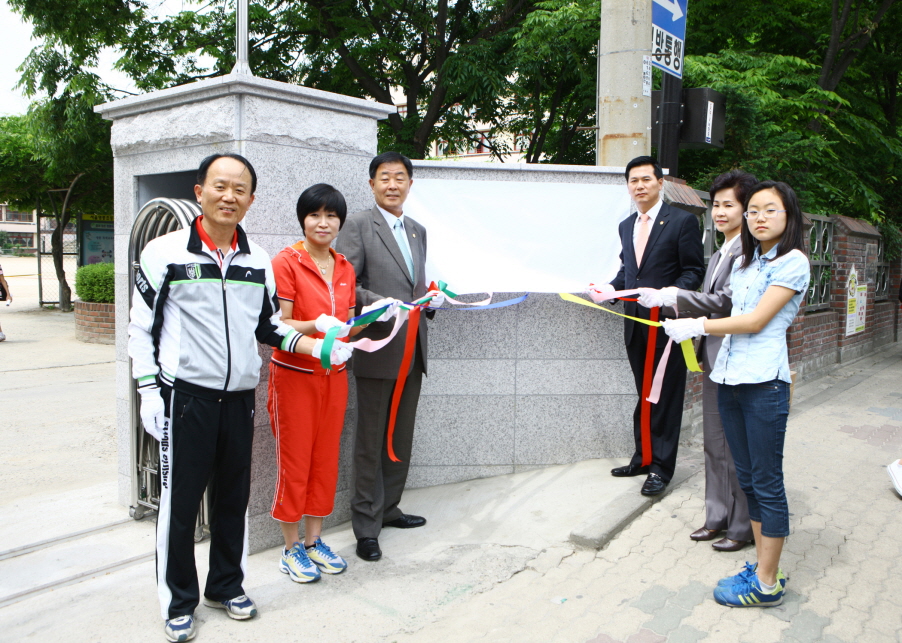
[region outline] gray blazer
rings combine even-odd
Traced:
[[[409,303],[427,293],[425,270],[427,244],[425,227],[405,215],[405,229],[410,247],[416,278],[412,280],[397,242],[382,213],[375,206],[371,209],[353,213],[348,216],[337,239],[336,250],[344,255],[353,266],[356,273],[356,311],[359,315],[362,307],[385,297],[392,297]],[[408,329],[406,324],[389,345],[373,353],[354,352],[351,364],[355,376],[384,379],[397,379]],[[394,325],[393,320],[373,323],[357,336],[380,339],[387,337]],[[419,326],[418,339],[425,371],[428,340],[426,319],[423,315]]]
[[[681,317],[693,317],[706,316],[713,319],[730,316],[732,305],[732,294],[730,283],[733,261],[742,254],[741,241],[731,245],[732,250],[715,272],[721,253],[720,249],[711,256],[700,293],[679,289],[677,296],[677,306]],[[708,363],[713,367],[723,340],[721,336],[702,336],[698,349],[698,355],[702,356],[703,351],[707,351]]]

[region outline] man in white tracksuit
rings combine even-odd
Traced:
[[[306,337],[282,322],[269,255],[250,240],[239,225],[253,201],[257,177],[249,161],[236,154],[209,156],[200,165],[195,193],[203,212],[189,227],[150,241],[141,253],[132,305],[128,348],[141,397],[141,418],[146,430],[160,441],[161,496],[157,525],[157,587],[168,641],[187,641],[195,636],[194,613],[200,597],[194,558],[194,525],[205,488],[211,483],[211,526],[210,567],[204,593],[206,606],[224,609],[230,617],[241,620],[255,616],[257,607],[242,589],[247,552],[247,506],[249,497],[255,392],[261,364],[256,341],[284,350],[319,356],[322,341]],[[337,341],[330,357],[334,365],[345,362],[352,352],[348,345]]]

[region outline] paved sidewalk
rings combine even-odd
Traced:
[[[704,519],[704,475],[696,475],[640,517],[600,551],[566,550],[558,563],[537,564],[510,580],[457,606],[453,612],[412,634],[397,637],[396,641],[445,641],[639,643],[712,641],[860,643],[902,641],[902,503],[885,472],[885,465],[902,455],[902,355],[895,347],[874,358],[866,359],[798,389],[788,429],[785,464],[792,533],[787,540],[781,564],[789,578],[784,606],[767,609],[729,609],[716,604],[710,594],[718,579],[737,571],[752,552],[715,553],[707,543],[694,543],[687,537]]]
[[[327,531],[327,541],[350,561],[347,573],[309,585],[295,585],[276,570],[277,549],[249,557],[246,590],[260,604],[261,617],[240,624],[220,613],[200,606],[198,641],[301,641],[334,642],[480,641],[530,643],[653,643],[667,641],[844,642],[899,641],[902,625],[901,501],[885,472],[885,465],[902,453],[902,345],[894,347],[797,388],[789,428],[785,460],[793,534],[788,540],[782,566],[789,576],[787,601],[779,608],[740,610],[721,607],[710,596],[717,579],[737,571],[753,551],[722,555],[687,535],[702,524],[704,484],[697,451],[682,449],[679,475],[668,495],[649,506],[638,493],[642,479],[614,479],[606,471],[620,462],[600,460],[406,492],[404,509],[427,516],[430,524],[418,530],[386,530],[381,539],[386,558],[375,564],[358,561],[348,524]],[[153,522],[128,520],[126,508],[115,505],[113,347],[76,343],[69,316],[25,305],[1,318],[12,339],[0,345],[0,438],[6,446],[0,460],[0,641],[163,641],[153,570]],[[203,583],[207,546],[197,546],[198,565]],[[582,546],[590,541],[603,545],[600,551]]]

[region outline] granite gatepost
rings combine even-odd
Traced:
[[[351,210],[370,206],[371,196],[366,180],[368,163],[377,151],[377,121],[395,111],[395,107],[241,74],[229,75],[134,97],[99,106],[96,110],[113,122],[112,143],[115,162],[115,193],[117,413],[120,503],[129,505],[133,473],[130,434],[129,392],[131,384],[127,352],[129,236],[138,211],[150,197],[191,198],[192,174],[206,154],[238,151],[252,161],[259,178],[256,199],[243,224],[248,236],[272,255],[301,237],[294,207],[301,190],[317,182],[328,182],[343,192]],[[258,387],[250,510],[250,550],[257,551],[281,542],[280,530],[268,515],[275,478],[274,444],[266,408],[266,379]],[[346,509],[349,470],[347,457],[343,458],[337,508]],[[343,448],[347,449],[351,432],[346,430]],[[349,410],[348,420],[355,418],[353,407]],[[263,367],[261,377],[267,377],[269,368]],[[346,512],[335,519],[347,519]]]

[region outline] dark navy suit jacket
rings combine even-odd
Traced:
[[[659,289],[672,286],[691,291],[697,290],[702,283],[705,272],[703,242],[698,218],[693,214],[664,202],[652,226],[640,267],[637,263],[633,240],[634,225],[638,217],[636,212],[620,223],[619,230],[622,245],[620,270],[611,284],[617,291],[643,287]],[[646,319],[650,319],[650,310],[628,300],[625,304],[625,314]],[[626,344],[630,343],[636,322],[625,320],[624,331]],[[658,342],[666,342],[666,334],[658,333]],[[672,310],[668,316],[673,316]]]

